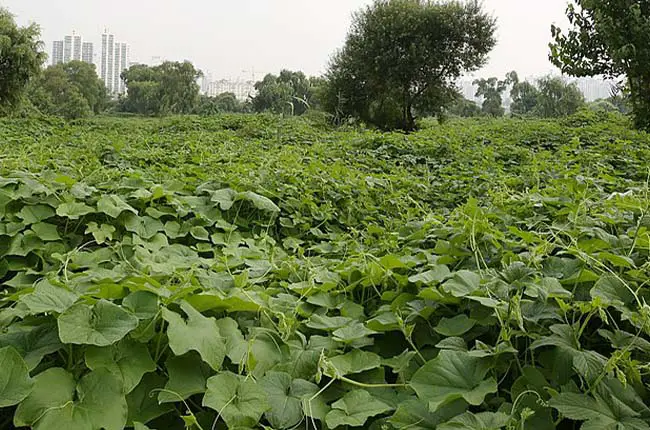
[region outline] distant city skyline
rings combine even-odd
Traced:
[[[52,50],[49,58],[51,66],[72,61],[83,61],[90,64],[94,64],[93,51],[93,44],[90,42],[84,42],[81,35],[75,34],[73,31],[72,35],[67,35],[61,40],[55,40],[52,44]]]

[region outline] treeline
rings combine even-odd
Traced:
[[[202,75],[191,63],[168,62],[158,66],[135,65],[121,74],[128,92],[117,100],[110,100],[92,66],[73,62],[41,69],[44,59],[37,25],[19,28],[6,10],[0,10],[0,112],[33,111],[74,118],[110,111],[144,115],[193,114],[209,115],[225,112],[272,112],[290,115],[300,115],[310,110],[321,109],[329,113],[334,122],[360,121],[383,129],[414,130],[419,118],[430,116],[441,118],[449,115],[498,117],[507,113],[502,99],[505,91],[510,91],[510,114],[553,118],[572,114],[587,105],[577,86],[559,78],[547,77],[534,82],[520,81],[516,73],[509,73],[503,80],[495,77],[476,80],[476,96],[483,101],[480,106],[461,97],[456,82],[463,76],[483,68],[495,43],[496,19],[488,14],[479,1],[432,2],[423,0],[377,0],[356,14],[344,45],[331,59],[324,77],[311,78],[298,71],[283,71],[276,75],[270,74],[255,85],[256,94],[239,101],[232,93],[211,97],[201,95],[197,81]],[[606,110],[630,111],[638,128],[650,129],[650,74],[646,61],[650,56],[650,8],[630,8],[602,0],[588,2],[574,0],[568,10],[572,29],[567,33],[553,26],[549,60],[570,76],[603,76],[620,78],[622,95],[588,106]],[[611,27],[612,18],[625,24]]]
[[[611,112],[629,113],[630,108],[625,97],[619,94],[613,94],[607,98],[587,103],[583,94],[575,82],[570,82],[560,76],[547,76],[539,79],[534,82],[520,81],[517,72],[511,71],[502,81],[495,77],[478,79],[472,83],[477,88],[474,96],[483,102],[477,103],[459,94],[456,99],[448,108],[446,112],[451,116],[468,117],[486,116],[491,117],[501,117],[508,113],[513,116],[547,118],[557,118],[571,115],[582,109]],[[509,103],[506,107],[503,95],[509,92]]]

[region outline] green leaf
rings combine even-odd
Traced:
[[[113,218],[118,218],[120,214],[126,211],[130,212],[136,215],[138,214],[137,210],[136,210],[125,202],[122,198],[116,195],[104,195],[97,201],[97,207],[98,211],[106,214]]]
[[[609,274],[605,274],[596,282],[591,290],[591,294],[592,298],[600,298],[602,303],[608,306],[621,307],[634,303],[635,299],[634,295],[630,289],[619,279],[621,278]]]
[[[30,377],[27,365],[16,349],[12,347],[0,348],[0,386],[0,408],[16,405],[22,401],[28,396],[32,389],[34,382]]]
[[[444,336],[451,337],[458,337],[466,333],[476,325],[476,321],[467,317],[464,313],[450,319],[446,318],[442,318],[438,325],[433,329],[438,333]]]
[[[195,226],[190,229],[190,235],[196,239],[198,240],[205,241],[209,241],[210,239],[210,235],[208,231],[203,227],[199,226]]]
[[[438,430],[498,430],[504,428],[510,420],[510,416],[504,413],[483,412],[483,413],[474,414],[470,412],[466,412],[437,427]]]
[[[148,291],[139,290],[132,293],[123,299],[122,305],[139,319],[144,320],[153,318],[158,313],[159,307],[159,303],[158,296]]]
[[[62,240],[58,232],[58,229],[56,225],[47,223],[41,223],[32,224],[31,230],[35,233],[37,237],[44,241],[53,241]]]
[[[100,227],[96,222],[92,222],[87,225],[87,227],[84,234],[92,234],[95,240],[98,244],[102,244],[108,241],[113,241],[113,235],[116,231],[115,227],[111,225],[103,224]]]
[[[220,334],[218,326],[215,319],[205,317],[188,303],[183,301],[181,308],[187,316],[187,322],[178,314],[165,308],[163,310],[163,318],[168,322],[169,326],[167,332],[170,347],[175,354],[179,356],[193,350],[198,352],[204,361],[210,365],[214,370],[219,370],[226,355],[226,343]]]
[[[203,399],[203,405],[218,412],[229,428],[242,427],[254,428],[264,413],[269,409],[265,392],[259,384],[248,378],[228,372],[224,372],[210,378],[207,383],[207,391]]]
[[[400,403],[395,414],[388,420],[396,429],[421,430],[433,430],[438,428],[437,426],[462,413],[467,409],[467,404],[461,399],[455,400],[433,412],[429,411],[428,402],[417,399],[410,399]]]
[[[38,223],[54,216],[55,212],[52,207],[40,204],[32,205],[24,206],[17,214],[18,217],[22,219],[24,224],[27,225]]]
[[[238,193],[236,199],[237,200],[245,200],[250,202],[258,209],[274,213],[280,213],[280,208],[276,205],[270,199],[266,197],[250,191],[246,192]]]
[[[211,201],[218,203],[220,208],[225,211],[229,210],[233,205],[235,201],[235,198],[237,194],[234,190],[230,189],[221,189],[223,190],[218,190],[212,193],[211,197]]]
[[[473,272],[463,270],[453,274],[452,278],[443,284],[444,290],[456,297],[464,297],[470,295],[480,289],[480,281],[481,279],[479,275]]]
[[[356,349],[346,354],[333,357],[329,360],[331,365],[335,367],[335,374],[327,375],[332,377],[339,376],[345,376],[351,374],[359,373],[379,367],[381,364],[381,357],[378,355],[373,353]]]
[[[294,427],[303,419],[303,402],[308,400],[318,392],[319,388],[317,385],[301,379],[292,379],[290,374],[278,372],[270,372],[261,380],[260,385],[266,392],[270,409],[265,415],[267,419],[274,428],[279,429],[285,429]]]
[[[84,376],[76,387],[75,396],[75,382],[71,374],[60,368],[51,368],[36,376],[33,390],[27,398],[18,406],[14,418],[15,426],[32,426],[34,430],[64,429],[69,430],[85,430],[92,429],[121,430],[125,427],[127,418],[127,403],[122,391],[121,381],[106,370],[94,371]]]
[[[45,318],[39,318],[38,320],[11,324],[4,332],[0,332],[0,347],[10,346],[16,349],[24,359],[30,370],[34,369],[41,361],[45,355],[58,351],[63,345],[59,340],[56,323],[53,319]]]
[[[182,356],[170,357],[166,362],[166,366],[169,377],[168,381],[164,388],[165,390],[160,392],[158,399],[160,403],[174,402],[178,402],[186,399],[193,395],[206,392],[206,381],[211,375],[211,368],[203,361],[197,353],[193,352]]]
[[[159,232],[164,230],[163,224],[157,219],[146,216],[140,217],[132,213],[127,213],[124,219],[124,225],[126,230],[136,234],[144,239],[150,239]]]
[[[63,313],[75,303],[79,297],[76,293],[70,291],[63,287],[54,285],[48,281],[45,280],[38,283],[32,293],[22,296],[19,301],[27,306],[32,313],[36,314],[53,312],[58,313]]]
[[[144,374],[155,371],[156,366],[150,355],[149,351],[146,345],[131,340],[123,339],[115,345],[106,347],[101,347],[91,346],[86,349],[85,360],[87,367],[92,370],[96,370],[104,368],[108,370],[122,380],[125,393],[129,393],[138,385]]]
[[[391,406],[372,396],[366,390],[354,390],[345,394],[345,396],[332,404],[332,410],[326,415],[325,420],[328,427],[332,429],[342,426],[360,427],[364,425],[368,418],[383,414],[392,410]]]
[[[619,402],[615,407],[607,402],[599,396],[595,398],[582,394],[570,393],[561,393],[552,398],[549,403],[554,408],[567,418],[578,421],[585,421],[580,429],[594,430],[599,429],[609,429],[616,430],[620,429],[641,430],[646,430],[650,429],[647,423],[638,417],[640,414],[632,410]]]
[[[486,395],[497,391],[496,381],[492,378],[485,379],[490,367],[485,359],[474,357],[463,351],[442,350],[436,358],[428,362],[415,373],[411,381],[411,385],[421,399],[429,401],[430,411],[435,411],[443,405],[458,398],[462,398],[471,405],[477,406],[482,404]]]
[[[93,306],[80,303],[73,306],[58,317],[59,336],[62,342],[68,344],[83,344],[101,346],[108,346],[117,342],[138,326],[138,318],[116,305],[106,300],[101,300]]]
[[[165,385],[166,379],[160,375],[153,373],[148,373],[143,377],[138,386],[127,395],[128,415],[127,423],[141,422],[146,423],[167,413],[173,410],[173,405],[167,403],[159,404],[157,395]]]
[[[356,341],[364,340],[369,335],[377,334],[378,333],[365,327],[365,325],[359,322],[355,321],[354,322],[346,326],[336,330],[332,334],[334,339],[341,342],[348,343],[352,343]]]
[[[70,219],[76,220],[83,216],[94,212],[94,209],[91,207],[79,202],[68,202],[59,205],[56,210],[56,214],[61,217],[66,217]]]
[[[448,267],[444,265],[435,265],[434,268],[428,271],[414,275],[408,278],[409,282],[416,283],[420,283],[428,286],[437,284],[441,282],[447,278],[451,273]]]

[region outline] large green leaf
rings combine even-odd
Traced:
[[[11,406],[19,403],[28,396],[32,389],[33,381],[30,377],[27,365],[18,352],[12,347],[5,347],[0,349],[0,408]]]
[[[421,430],[433,430],[438,428],[438,425],[464,412],[467,407],[467,403],[463,399],[458,399],[443,406],[434,412],[430,412],[428,402],[417,399],[410,399],[400,403],[395,414],[388,420],[392,425],[398,429]]]
[[[187,322],[180,315],[168,309],[163,309],[163,317],[169,324],[167,332],[170,347],[177,356],[182,355],[190,351],[197,351],[205,362],[209,364],[214,370],[219,370],[222,364],[226,354],[226,343],[221,336],[217,323],[215,319],[205,317],[188,303],[183,301],[181,308],[187,316]]]
[[[332,404],[332,409],[325,418],[326,424],[331,430],[341,426],[359,427],[364,425],[369,418],[391,411],[393,407],[376,398],[366,391],[361,389],[351,391],[346,394],[339,400]]]
[[[58,227],[53,224],[45,223],[41,223],[32,224],[31,229],[35,234],[38,237],[45,242],[62,240],[58,232]]]
[[[127,404],[123,392],[121,381],[105,369],[86,374],[77,385],[72,375],[61,368],[51,368],[36,376],[33,390],[27,398],[18,406],[14,418],[15,426],[30,426],[35,430],[65,429],[70,430],[87,430],[92,429],[121,430],[125,427],[127,419]]]
[[[145,373],[156,371],[156,366],[150,355],[149,351],[146,345],[127,339],[123,339],[114,345],[106,347],[101,347],[91,346],[86,349],[85,360],[87,367],[92,370],[107,369],[122,380],[125,393],[131,392],[139,383]]]
[[[56,214],[61,217],[65,217],[74,220],[78,219],[90,213],[94,212],[93,208],[84,204],[80,202],[69,202],[60,204],[57,208]]]
[[[63,313],[75,303],[79,297],[79,295],[61,286],[54,285],[48,281],[45,280],[38,283],[32,293],[22,296],[20,302],[24,304],[35,314],[50,312]]]
[[[505,427],[510,420],[510,416],[504,413],[482,412],[483,413],[474,414],[470,412],[466,412],[437,427],[438,430],[499,430]]]
[[[585,421],[580,430],[646,430],[650,429],[649,424],[640,418],[638,413],[629,408],[624,404],[612,405],[599,396],[594,398],[587,395],[574,393],[561,393],[554,397],[550,401],[550,405],[557,410],[564,416],[570,419],[578,421]]]
[[[453,274],[452,278],[445,282],[443,285],[444,290],[456,297],[465,297],[480,289],[480,283],[481,279],[478,274],[466,270],[462,270]]]
[[[628,286],[625,285],[619,277],[609,274],[605,274],[596,282],[591,290],[591,296],[594,298],[599,298],[605,305],[617,307],[621,307],[633,303],[635,299],[634,295]]]
[[[53,208],[49,206],[40,204],[34,205],[28,205],[23,207],[17,214],[18,217],[22,219],[22,220],[25,225],[29,225],[39,223],[55,215],[55,212]]]
[[[182,356],[172,357],[168,358],[165,364],[169,378],[163,390],[159,393],[158,398],[160,403],[178,402],[186,399],[193,395],[206,392],[206,384],[209,377],[213,374],[209,365],[204,362],[197,353],[192,352]]]
[[[137,215],[138,213],[135,209],[126,203],[120,196],[112,194],[113,195],[102,195],[97,203],[97,207],[98,211],[106,214],[113,218],[118,218],[119,215],[124,212],[127,211]]]
[[[165,385],[166,379],[156,373],[149,373],[144,375],[137,387],[128,394],[126,398],[128,407],[128,418],[127,423],[139,422],[146,423],[173,410],[173,405],[166,403],[159,403],[157,395]]]
[[[469,331],[476,325],[476,321],[467,317],[465,314],[460,314],[450,319],[446,318],[442,318],[438,324],[434,329],[439,334],[449,337],[457,337],[462,335]]]
[[[275,429],[284,429],[291,428],[298,424],[303,418],[303,405],[307,401],[319,391],[319,387],[313,383],[300,379],[292,379],[290,374],[279,372],[270,372],[261,380],[260,384],[266,393],[270,410],[265,414],[266,418]]]
[[[486,359],[474,357],[463,351],[443,350],[435,359],[428,362],[415,373],[411,381],[411,385],[422,400],[428,401],[431,411],[435,411],[443,405],[460,397],[470,404],[477,406],[483,403],[486,395],[497,392],[497,385],[494,378],[485,378],[491,367]]]
[[[342,376],[358,373],[376,368],[381,365],[381,357],[376,354],[369,352],[356,349],[346,354],[333,357],[328,361],[334,368],[331,377]]]
[[[256,426],[262,416],[269,408],[265,391],[262,387],[251,379],[228,372],[224,372],[210,378],[207,383],[207,391],[203,399],[203,405],[218,412],[229,428],[244,427],[252,428]]]
[[[93,306],[81,303],[73,306],[58,317],[59,336],[62,342],[68,344],[83,344],[101,346],[108,346],[117,342],[138,326],[138,318],[118,306],[106,300],[101,300]]]
[[[0,348],[10,346],[16,349],[26,362],[30,370],[34,369],[40,363],[44,356],[55,352],[63,347],[58,335],[56,323],[53,318],[40,318],[36,320],[25,321],[11,324],[4,332],[0,332]]]

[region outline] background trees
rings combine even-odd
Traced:
[[[145,65],[134,65],[122,73],[122,78],[125,82],[127,87],[127,94],[121,101],[120,106],[122,111],[146,115],[177,114],[188,114],[193,112],[198,104],[200,87],[197,83],[197,79],[202,76],[202,72],[198,70],[189,62],[166,62],[158,66],[152,67]]]
[[[486,61],[487,55],[495,45],[495,20],[483,11],[478,1],[437,3],[421,0],[380,0],[355,15],[344,48],[332,57],[327,74],[329,83],[324,102],[329,111],[339,117],[355,117],[384,128],[396,128],[414,130],[417,112],[436,114],[456,98],[455,82],[464,72],[478,70]]]
[[[30,101],[41,113],[60,116],[71,119],[87,116],[93,113],[100,113],[106,105],[108,98],[103,81],[99,78],[93,65],[78,61],[50,66],[41,74],[30,83],[27,93]]]
[[[311,108],[315,100],[316,87],[315,86],[319,81],[314,78],[309,78],[301,71],[296,72],[287,70],[282,70],[278,76],[271,74],[267,74],[262,81],[256,83],[255,88],[257,92],[256,96],[252,98],[252,104],[253,108],[256,112],[271,111],[277,113],[290,113],[296,115],[301,115]]]
[[[35,23],[25,27],[17,27],[13,17],[6,9],[0,7],[0,112],[5,111],[16,105],[21,98],[22,94],[30,79],[37,74],[46,58],[45,54],[42,50],[42,43],[40,39],[40,29]]]
[[[495,76],[487,79],[477,79],[472,83],[477,86],[477,90],[475,96],[483,98],[482,108],[481,109],[483,114],[494,117],[500,117],[504,115],[505,110],[503,106],[502,94],[505,92],[509,83],[508,80],[498,80]]]
[[[589,0],[573,0],[567,9],[566,14],[572,27],[565,33],[558,27],[552,25],[552,34],[555,41],[551,44],[550,60],[565,73],[575,76],[589,76],[626,77],[636,127],[650,129],[650,44],[650,3],[646,1],[623,0],[619,1]]]

